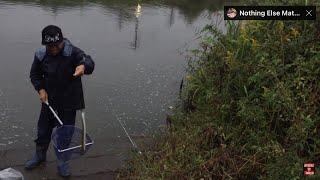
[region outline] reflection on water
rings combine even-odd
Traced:
[[[139,18],[141,14],[141,6],[138,2],[138,4],[135,11],[135,33],[134,40],[132,44],[133,49],[136,49],[138,46],[138,42],[139,42],[138,38],[139,22]]]
[[[138,1],[124,0],[101,0],[83,1],[68,0],[64,1],[56,0],[45,1],[17,0],[0,0],[0,52],[2,56],[0,70],[0,149],[21,146],[30,146],[35,136],[35,126],[39,115],[40,103],[28,77],[35,49],[40,46],[41,29],[48,24],[55,24],[61,26],[65,36],[70,39],[72,43],[81,48],[93,57],[96,63],[96,68],[94,74],[83,79],[88,123],[88,130],[94,138],[126,138],[116,119],[121,119],[130,134],[138,135],[151,133],[163,124],[169,106],[173,105],[177,97],[180,80],[184,73],[185,57],[179,53],[186,51],[186,47],[194,47],[197,38],[195,34],[208,23],[217,22],[221,18],[212,13],[223,6],[222,1],[204,0],[142,0]]]
[[[38,6],[42,8],[46,11],[50,11],[55,15],[60,13],[60,11],[64,11],[70,9],[80,9],[84,10],[86,7],[93,6],[102,6],[107,9],[116,11],[113,13],[118,15],[122,17],[120,19],[124,18],[128,20],[133,19],[136,12],[136,8],[138,3],[142,6],[155,7],[169,7],[173,12],[173,9],[178,9],[188,23],[192,23],[200,14],[207,10],[213,12],[221,9],[224,4],[229,1],[217,0],[160,0],[141,0],[137,1],[127,0],[83,0],[79,1],[75,0],[63,0],[65,1],[57,0],[44,1],[28,0],[5,0],[0,2],[7,4],[18,4],[34,6]]]
[[[141,14],[141,7],[139,3],[138,4],[136,8],[135,14],[136,18],[140,18],[139,17]]]

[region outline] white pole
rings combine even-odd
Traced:
[[[63,123],[56,113],[53,109],[49,104],[47,101],[43,103],[46,103],[44,104],[48,105],[49,108],[52,112],[62,127],[63,125]]]
[[[86,138],[86,126],[85,113],[82,109],[81,111],[82,121],[82,132],[83,130],[82,135],[82,151],[85,152],[86,146],[85,148]]]

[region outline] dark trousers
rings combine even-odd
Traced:
[[[45,144],[49,144],[51,140],[51,135],[54,128],[55,127],[60,125],[58,121],[54,116],[47,105],[43,103],[42,104],[40,115],[38,122],[37,131],[37,138],[35,141],[37,145]],[[75,124],[76,110],[65,110],[57,109],[57,113],[64,125],[73,125]]]

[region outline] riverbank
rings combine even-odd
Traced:
[[[240,23],[226,22],[227,33],[223,34],[213,26],[209,25],[203,29],[201,47],[193,51],[188,64],[186,80],[181,99],[183,103],[177,105],[174,114],[168,118],[168,131],[154,139],[152,145],[147,146],[142,155],[132,154],[125,167],[117,176],[121,179],[213,179],[296,179],[303,178],[303,163],[308,162],[320,163],[320,143],[319,139],[320,131],[320,113],[319,108],[320,96],[320,23],[319,18],[315,21],[246,21],[245,25]],[[303,4],[307,1],[288,1],[288,4]],[[308,2],[315,5],[316,1]],[[319,9],[316,16],[320,16]],[[317,173],[315,179],[320,177]]]

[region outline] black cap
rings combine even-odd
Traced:
[[[47,44],[62,42],[63,40],[63,36],[60,28],[54,25],[49,25],[43,29],[42,32],[42,45],[49,45]]]

